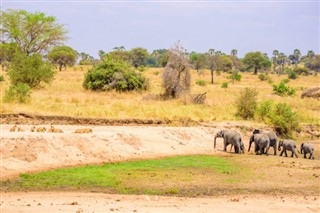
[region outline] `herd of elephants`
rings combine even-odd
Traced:
[[[277,135],[272,131],[267,131],[255,129],[252,134],[250,138],[248,151],[250,151],[251,146],[254,141],[255,147],[255,153],[260,155],[264,154],[269,155],[269,147],[273,147],[274,151],[274,155],[277,155]],[[242,141],[240,133],[234,130],[221,130],[215,135],[214,142],[214,148],[216,148],[216,138],[224,138],[224,151],[226,151],[228,145],[231,144],[231,150],[234,145],[235,153],[239,154],[244,153],[244,144]],[[295,155],[298,159],[298,155],[296,151],[297,147],[295,141],[287,139],[288,140],[283,140],[279,141],[278,146],[278,151],[280,151],[282,146],[282,150],[280,156],[284,153],[287,158],[287,151],[291,151],[291,158]],[[307,143],[302,143],[300,147],[300,153],[304,155],[304,158],[307,158],[307,154],[309,154],[309,159],[314,159],[314,145]]]

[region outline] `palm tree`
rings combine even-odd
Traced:
[[[307,54],[308,58],[312,59],[313,57],[314,59],[315,54],[313,50],[309,50]]]
[[[232,57],[233,56],[237,56],[237,50],[236,49],[232,49],[231,52]]]
[[[215,55],[215,49],[209,49],[208,52],[209,57],[210,56]]]
[[[287,56],[283,53],[279,53],[278,58],[278,62],[277,60],[278,63],[281,67],[281,73],[285,72],[284,71],[284,67],[286,63],[287,59]]]
[[[277,50],[273,50],[273,58],[272,56],[273,69],[274,73],[276,73],[276,69],[278,62],[277,63],[279,55],[279,51]]]

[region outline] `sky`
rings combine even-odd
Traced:
[[[156,49],[168,49],[173,46],[175,42],[180,41],[183,47],[189,52],[194,51],[203,53],[211,49],[219,50],[227,54],[233,49],[238,49],[238,57],[243,57],[247,52],[258,51],[272,55],[273,50],[278,50],[288,55],[293,53],[294,49],[299,49],[304,56],[308,50],[313,50],[316,54],[320,54],[320,1],[276,0],[258,0],[254,1],[240,0],[174,1],[165,0],[115,1],[105,0],[95,1],[53,0],[42,1],[34,0],[25,1],[9,0],[1,0],[1,10],[12,9],[22,9],[31,12],[42,12],[57,18],[57,22],[64,25],[68,32],[68,40],[64,43],[80,52],[85,52],[98,58],[98,51],[102,50],[106,52],[112,51],[114,47],[123,46],[128,50],[137,47],[144,47],[150,52]]]

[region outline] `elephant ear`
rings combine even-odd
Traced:
[[[253,131],[253,134],[257,134],[260,133],[260,130],[256,129]]]

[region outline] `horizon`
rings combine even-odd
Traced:
[[[99,49],[109,53],[114,47],[123,46],[128,50],[138,47],[146,48],[150,54],[155,49],[169,49],[178,39],[188,52],[194,52],[204,53],[211,49],[229,54],[232,49],[236,49],[240,58],[249,52],[261,51],[271,57],[274,49],[289,55],[296,49],[300,49],[302,55],[306,55],[309,50],[313,50],[316,54],[320,54],[319,39],[320,1],[282,1],[278,2],[272,1],[202,1],[198,2],[192,1],[98,1],[74,1],[70,0],[64,1],[11,1],[1,0],[1,10],[12,9],[18,10],[22,9],[31,12],[42,12],[49,16],[57,17],[57,23],[64,25],[69,38],[64,44],[71,47],[77,51],[88,53],[97,59]]]

